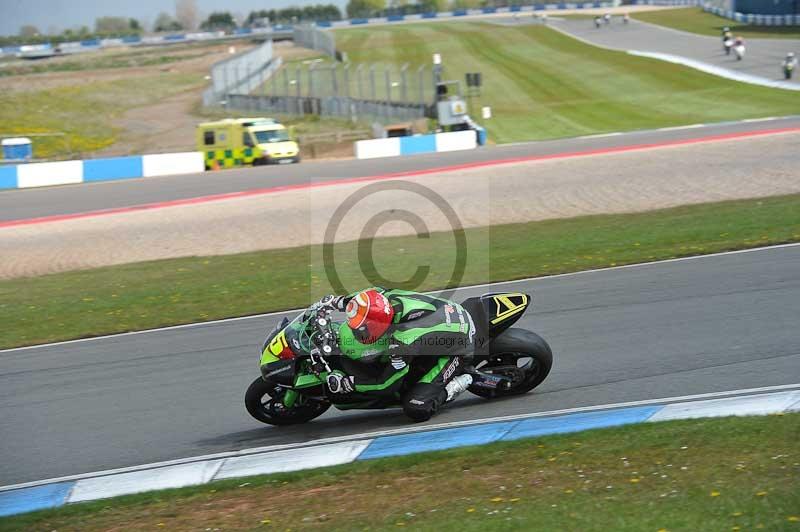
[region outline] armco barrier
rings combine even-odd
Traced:
[[[143,176],[147,177],[201,172],[205,169],[203,157],[200,152],[186,152],[182,153],[174,153],[150,155],[142,155]]]
[[[477,139],[476,132],[472,130],[454,132],[435,135],[436,139],[436,152],[441,152],[463,150],[476,148],[477,144]]]
[[[89,182],[135,178],[143,177],[143,164],[141,155],[140,156],[125,157],[105,159],[87,160],[83,162],[83,182]]]
[[[397,156],[401,155],[399,138],[388,138],[384,139],[373,139],[354,142],[355,150],[355,155],[357,159],[365,159]]]
[[[186,152],[87,160],[67,161],[0,166],[0,189],[29,188],[89,182],[94,182],[191,173],[204,172],[204,162],[202,152]]]
[[[17,188],[17,166],[0,166],[0,189]]]
[[[61,162],[53,162],[19,165],[17,168],[17,184],[18,188],[26,188],[66,184],[74,184],[82,182],[83,176],[83,161],[63,161]]]
[[[374,139],[355,142],[355,158],[360,159],[365,159],[450,151],[473,149],[477,147],[477,136],[474,130],[463,131],[425,135],[420,135],[390,138]]]

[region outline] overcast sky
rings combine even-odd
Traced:
[[[70,27],[85,25],[93,29],[95,19],[100,16],[120,16],[136,18],[151,25],[160,11],[166,11],[174,15],[174,0],[0,0],[0,35],[10,35],[17,34],[21,25],[32,24],[42,32],[47,32],[52,26],[60,31]],[[204,15],[216,10],[226,10],[234,13],[239,12],[245,15],[256,9],[276,9],[296,5],[300,6],[321,3],[333,3],[342,8],[347,0],[197,0],[198,10]]]

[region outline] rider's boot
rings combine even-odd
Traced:
[[[446,384],[447,398],[446,402],[449,402],[456,398],[459,394],[467,390],[470,385],[472,384],[473,380],[472,376],[468,374],[464,374],[456,377]]]

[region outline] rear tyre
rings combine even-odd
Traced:
[[[484,372],[505,376],[512,380],[511,388],[504,390],[494,390],[473,386],[469,386],[469,391],[476,395],[487,398],[510,396],[525,394],[543,382],[548,375],[552,367],[552,350],[545,340],[538,335],[528,330],[517,328],[510,328],[492,341],[490,347],[490,354],[485,364],[477,365],[478,369]]]
[[[248,388],[245,395],[245,406],[250,415],[261,422],[272,425],[283,426],[304,423],[321,415],[331,406],[329,402],[316,401],[301,396],[291,408],[285,407],[281,401],[286,391],[272,383],[265,381],[261,378],[257,378]]]

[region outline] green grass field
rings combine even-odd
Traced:
[[[564,530],[632,532],[800,530],[800,465],[796,451],[800,430],[800,413],[777,416],[692,420],[644,424],[392,458],[368,460],[331,468],[216,482],[204,486],[134,495],[0,519],[0,529],[5,531],[196,530],[331,530],[518,531],[559,531]]]
[[[331,290],[322,272],[309,269],[310,257],[320,258],[319,247],[286,249],[222,256],[185,258],[140,263],[0,282],[0,348],[120,332],[302,307]],[[468,265],[462,285],[546,275],[788,242],[800,241],[800,194],[762,199],[705,204],[634,214],[590,216],[466,230],[467,241],[480,243],[477,249],[468,247]],[[449,254],[455,253],[451,233],[432,233],[430,238],[402,237],[372,240],[376,257],[388,258],[377,266],[379,273],[389,279],[405,279],[421,264],[448,264],[448,268],[433,268],[422,287],[397,284],[401,287],[430,290],[447,286],[452,270]],[[357,242],[337,244],[337,256],[351,259],[337,262],[344,285],[356,289],[365,283],[356,255]]]
[[[746,39],[759,38],[777,38],[800,39],[800,26],[751,26],[739,23],[729,19],[705,12],[700,7],[686,8],[633,13],[632,17],[639,20],[697,34],[721,37],[722,28],[728,26],[735,35],[740,35]]]
[[[493,118],[486,123],[492,140],[498,143],[584,135],[606,132],[652,128],[743,118],[793,114],[800,108],[800,94],[733,82],[680,66],[590,46],[552,30],[538,25],[504,26],[475,22],[420,24],[336,31],[337,45],[354,63],[371,62],[394,64],[429,65],[434,51],[442,55],[446,79],[464,80],[465,72],[482,72],[485,84],[480,104],[492,106]]]

